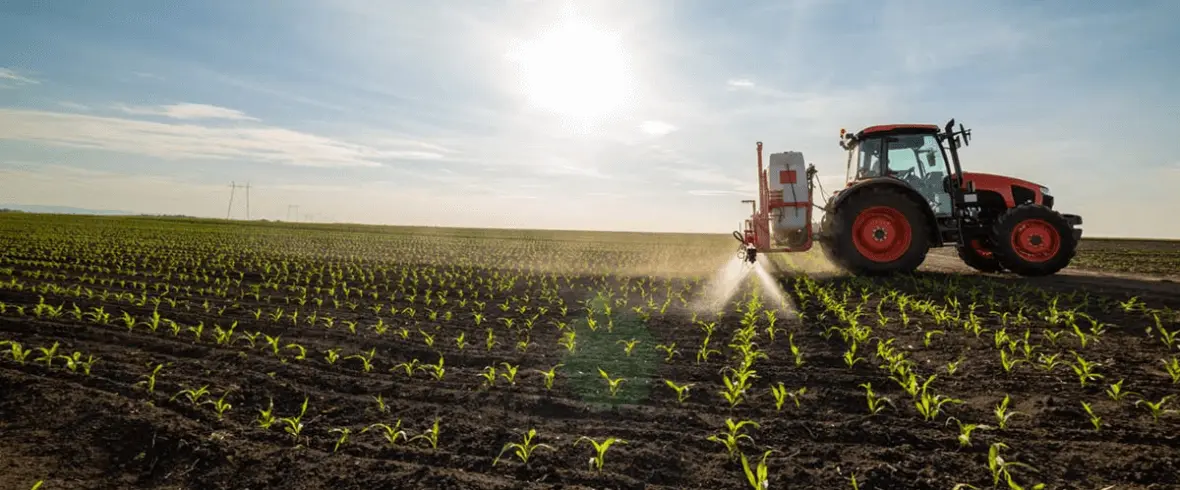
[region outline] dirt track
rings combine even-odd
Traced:
[[[944,248],[931,251],[921,269],[926,271],[985,276],[1006,281],[1022,281],[1033,285],[1063,289],[1073,288],[1114,293],[1124,293],[1149,297],[1161,297],[1166,300],[1180,298],[1180,275],[1132,274],[1089,270],[1070,267],[1053,276],[1041,278],[1019,278],[1010,274],[981,274],[964,265],[955,255],[953,250]]]

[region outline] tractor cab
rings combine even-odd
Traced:
[[[932,125],[880,125],[863,129],[854,135],[841,129],[841,145],[847,152],[846,188],[868,179],[889,178],[901,180],[919,193],[937,216],[948,217],[952,214],[953,208],[950,195],[947,191],[947,176],[952,174],[953,170],[938,139],[939,127]]]

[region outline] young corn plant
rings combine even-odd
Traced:
[[[664,352],[665,356],[664,361],[667,362],[671,362],[673,357],[681,352],[675,349],[676,344],[674,342],[668,345],[662,344],[656,346],[655,348]]]
[[[511,449],[516,456],[521,460],[523,464],[527,465],[529,460],[536,449],[543,448],[553,450],[553,447],[542,443],[534,443],[533,440],[537,434],[536,429],[529,429],[523,436],[522,443],[506,443],[501,452],[493,461],[493,467],[497,464],[504,453]]]
[[[875,393],[872,388],[871,383],[863,383],[865,384],[858,385],[865,390],[869,413],[874,415],[884,410],[887,405],[892,405],[892,401],[887,397],[880,396]],[[778,395],[776,395],[776,404],[777,400]],[[777,404],[781,406],[781,402]]]
[[[428,371],[431,375],[437,381],[441,381],[445,375],[444,358],[440,355],[439,359],[436,364],[427,364],[423,366],[423,369]]]
[[[1109,385],[1105,392],[1114,401],[1120,401],[1131,394],[1142,398],[1142,396],[1134,392],[1124,390],[1122,387],[1124,380],[1121,379],[1116,383]]]
[[[232,405],[225,400],[230,393],[228,389],[219,399],[205,402],[211,404],[212,404],[217,415],[218,420],[222,420],[226,412],[232,409]]]
[[[1027,464],[1014,461],[1007,461],[998,453],[1002,449],[1007,449],[1010,447],[1000,441],[989,445],[988,462],[988,467],[993,476],[993,485],[998,485],[1001,478],[1005,479],[1010,488],[1016,489],[1023,487],[1015,486],[1009,468],[1016,468],[1018,467],[1036,471],[1034,468]],[[1044,483],[1033,487],[1033,489],[1044,488]]]
[[[743,427],[748,426],[755,428],[761,427],[758,423],[750,420],[744,420],[736,422],[732,419],[727,418],[726,425],[728,432],[724,432],[708,436],[707,440],[723,444],[726,448],[729,456],[733,459],[738,452],[740,440],[744,439],[752,443],[754,442],[750,435],[739,433]]]
[[[1101,417],[1097,416],[1090,405],[1085,402],[1080,402],[1084,410],[1089,417],[1089,420],[1093,427],[1095,431],[1099,431],[1101,428],[1102,421]]]
[[[483,371],[477,375],[485,379],[481,385],[488,388],[494,388],[497,377],[497,373],[496,369],[494,365],[490,365],[485,367]]]
[[[556,374],[556,370],[565,364],[560,363],[555,365],[548,370],[543,371],[541,370],[536,370],[534,371],[540,374],[544,377],[544,385],[547,390],[551,390],[555,379]]]
[[[915,406],[920,414],[927,420],[932,420],[938,416],[941,412],[943,405],[949,403],[962,404],[962,400],[953,399],[940,394],[932,394],[927,390],[930,383],[935,379],[936,375],[932,375],[924,382],[918,395],[915,401]]]
[[[519,366],[515,366],[510,364],[506,362],[502,362],[501,365],[505,370],[499,375],[504,378],[508,381],[510,385],[515,385],[517,381],[515,381]]]
[[[392,426],[382,423],[377,423],[367,426],[361,430],[361,433],[365,433],[374,428],[382,430],[381,435],[387,442],[390,447],[395,446],[399,440],[407,440],[408,436],[402,428],[402,422],[399,418]]]
[[[345,444],[348,440],[351,433],[351,429],[346,427],[342,428],[334,428],[329,431],[331,433],[339,433],[340,435],[335,444],[333,448],[333,453],[337,452],[341,446]]]
[[[728,368],[735,376],[731,379],[727,373],[722,377],[725,389],[720,391],[723,396],[730,404],[731,408],[742,402],[749,386],[749,379],[757,377],[752,370],[739,370]]]
[[[1180,384],[1180,358],[1173,357],[1169,360],[1162,360],[1160,361],[1164,366],[1171,379],[1173,384]]]
[[[284,431],[291,435],[293,439],[298,440],[304,428],[304,425],[302,419],[305,415],[308,407],[309,397],[305,397],[299,415],[290,417],[285,417],[278,420],[284,425]]]
[[[348,356],[344,358],[345,360],[352,359],[356,359],[360,360],[362,364],[362,368],[364,372],[370,372],[373,367],[373,359],[375,355],[375,348],[372,348],[367,352]]]
[[[589,466],[599,472],[603,470],[605,453],[614,444],[627,444],[625,440],[609,437],[601,442],[598,442],[588,437],[584,436],[577,439],[574,443],[575,448],[581,441],[587,441],[593,446],[595,453],[589,460]]]
[[[747,458],[744,453],[740,455],[743,470],[748,482],[753,490],[767,490],[769,486],[768,468],[766,463],[767,457],[775,451],[773,450],[766,450],[756,467],[752,468]]]
[[[682,404],[688,399],[690,388],[695,384],[691,383],[687,383],[683,385],[679,385],[672,381],[665,379],[664,381],[666,385],[677,393],[677,399],[678,403]]]
[[[255,420],[261,429],[269,429],[277,420],[274,414],[274,407],[273,398],[269,400],[268,408],[264,410],[259,410],[259,417]]]
[[[991,428],[990,426],[978,424],[966,424],[954,417],[949,417],[946,423],[948,426],[951,421],[955,421],[959,429],[959,434],[957,438],[962,448],[971,446],[971,434],[976,430],[987,430]]]
[[[794,359],[794,363],[796,367],[802,366],[804,362],[804,358],[801,350],[794,342],[794,334],[792,331],[788,336],[789,347]]]
[[[41,353],[41,355],[35,358],[33,362],[41,362],[45,364],[47,368],[51,368],[53,360],[58,357],[56,353],[59,347],[59,342],[55,342],[49,347],[40,347],[36,348],[36,351]]]
[[[208,385],[206,385],[199,388],[193,389],[192,388],[184,389],[172,396],[169,401],[173,401],[182,396],[186,397],[194,407],[201,404],[201,400],[205,395],[209,394]]]
[[[59,356],[65,360],[67,369],[73,372],[77,372],[78,368],[82,369],[84,375],[89,376],[91,372],[94,363],[100,360],[92,355],[89,355],[86,360],[82,360],[82,352],[75,352],[69,356]]]
[[[608,386],[611,397],[615,397],[617,393],[625,379],[621,377],[612,379],[603,369],[599,368],[598,371],[600,375],[608,384]]]
[[[432,449],[437,449],[439,444],[440,424],[440,419],[436,418],[431,428],[418,435],[411,437],[408,442],[411,442],[420,439],[425,440],[430,445]]]
[[[1095,368],[1102,364],[1094,362],[1088,362],[1074,351],[1074,355],[1077,362],[1069,364],[1079,379],[1081,386],[1085,386],[1087,382],[1102,379],[1103,375],[1094,372]]]
[[[1176,410],[1164,409],[1163,406],[1176,395],[1168,395],[1165,396],[1157,402],[1152,402],[1144,398],[1137,400],[1135,404],[1137,406],[1144,405],[1150,412],[1154,421],[1158,422],[1160,417],[1174,412]]]
[[[635,339],[629,340],[620,340],[616,343],[623,345],[626,356],[631,357],[633,350],[640,341]]]
[[[1007,429],[1011,418],[1016,415],[1024,415],[1023,413],[1015,411],[1009,411],[1008,407],[1010,403],[1010,397],[1006,394],[1003,400],[994,408],[993,412],[996,419],[998,428],[1002,430]]]

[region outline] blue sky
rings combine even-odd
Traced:
[[[1180,130],[1180,95],[1170,88],[1180,76],[1180,2],[977,1],[600,1],[572,3],[520,0],[431,2],[366,0],[14,2],[0,7],[0,203],[38,204],[225,217],[231,181],[251,183],[251,216],[283,219],[292,204],[312,219],[393,224],[728,232],[743,218],[754,189],[754,141],[765,141],[768,151],[798,150],[816,165],[829,192],[845,176],[837,131],[886,122],[942,123],[954,117],[975,130],[963,164],[973,170],[1015,175],[1052,187],[1060,209],[1084,215],[1089,235],[1180,238],[1180,223],[1164,216],[1180,207],[1180,154],[1167,144]],[[551,39],[565,40],[576,56],[555,56]]]

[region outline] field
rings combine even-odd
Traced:
[[[1034,280],[968,273],[944,251],[932,253],[923,273],[873,281],[835,273],[813,254],[777,258],[769,275],[732,279],[733,238],[714,236],[442,229],[0,214],[0,488],[25,490],[42,480],[41,490],[131,488],[172,489],[641,489],[844,488],[881,489],[1024,488],[1180,488],[1180,285],[1145,274],[1180,270],[1180,246],[1167,242],[1089,241],[1079,253],[1078,270]]]

